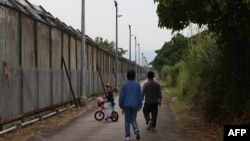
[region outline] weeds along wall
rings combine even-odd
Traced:
[[[81,61],[81,32],[65,24],[47,12],[40,6],[33,5],[27,1],[7,0],[0,0],[0,83],[0,123],[13,119],[20,116],[53,106],[59,105],[73,100],[68,79],[64,68],[63,67],[61,58],[64,58],[76,98],[80,98],[80,83]],[[85,92],[87,96],[97,93],[102,93],[103,91],[97,68],[98,67],[102,76],[103,82],[108,82],[115,83],[115,77],[114,73],[115,63],[115,56],[99,46],[90,38],[86,35],[86,56],[85,61],[86,69],[86,76],[85,80],[86,88]],[[118,75],[119,73],[118,86],[125,80],[125,74],[129,68],[130,64],[129,60],[119,57]],[[136,75],[141,79],[145,77],[145,72],[141,71]]]

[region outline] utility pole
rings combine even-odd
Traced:
[[[115,66],[116,74],[115,87],[118,88],[118,77],[119,79],[118,72],[118,4],[116,0],[114,2],[116,9],[116,16],[115,14],[116,18],[115,17],[116,21],[116,61]]]
[[[80,105],[82,106],[86,106],[87,102],[87,99],[85,95],[85,90],[86,92],[85,87],[86,87],[85,84],[85,71],[86,73],[85,68],[86,70],[85,63],[86,62],[85,55],[86,57],[85,52],[85,0],[82,0],[82,15],[81,19],[82,17],[81,24],[82,35],[81,42],[81,71],[80,75],[81,73],[80,86]]]
[[[135,38],[135,73],[137,73],[137,54],[136,56],[137,52],[137,48],[136,50],[137,43],[136,40],[136,35]]]
[[[131,69],[131,35],[132,37],[131,32],[131,26],[129,24],[129,58],[130,62],[129,65],[129,69]]]
[[[141,68],[140,65],[140,44],[138,42],[138,70],[139,68],[138,73],[138,78],[140,81],[140,73],[141,75],[140,68]]]

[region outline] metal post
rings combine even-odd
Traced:
[[[138,42],[138,70],[139,68],[138,72],[138,76],[139,80],[141,79],[140,76],[140,72],[141,74],[140,69],[140,44]]]
[[[131,26],[129,24],[129,58],[130,62],[129,65],[129,69],[131,69]]]
[[[73,98],[74,102],[76,106],[77,109],[78,107],[78,105],[76,100],[74,91],[72,85],[69,75],[66,65],[65,61],[63,56],[62,55],[62,59],[61,59],[66,72],[67,77],[69,82],[70,87]]]
[[[82,32],[81,45],[81,71],[80,76],[81,74],[80,85],[80,105],[82,106],[86,106],[87,102],[87,100],[85,94],[85,67],[86,69],[85,64],[86,60],[85,59],[85,0],[82,0],[82,18],[81,16],[82,20],[81,27]]]
[[[143,61],[144,57],[142,52],[142,70],[143,76],[145,79],[144,67],[144,62]]]
[[[118,5],[117,1],[114,1],[116,9],[116,16],[115,14],[116,18],[116,63],[115,64],[116,74],[115,87],[118,88],[118,77],[119,79],[118,72]]]
[[[147,73],[146,68],[146,57],[144,55],[143,60],[143,65],[144,67],[143,68],[145,69],[143,70],[145,74]]]
[[[143,52],[141,55],[141,68],[142,78],[145,78],[143,70]]]
[[[136,50],[137,43],[136,40],[136,35],[135,38],[135,73],[137,73],[137,54],[136,56],[137,52],[137,48]]]

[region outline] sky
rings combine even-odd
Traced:
[[[122,48],[128,52],[123,56],[129,60],[129,52],[131,51],[131,60],[134,61],[136,56],[137,63],[139,63],[139,56],[140,58],[140,64],[142,64],[142,53],[149,63],[153,60],[156,55],[155,51],[161,48],[164,44],[166,42],[170,41],[173,36],[170,32],[172,31],[165,28],[161,29],[158,26],[158,17],[156,13],[157,5],[153,0],[116,0],[118,4],[117,8],[118,14],[122,16],[118,18],[118,48]],[[101,37],[108,40],[109,42],[116,41],[116,8],[114,4],[114,0],[85,0],[85,34],[94,40],[97,37]],[[82,16],[82,0],[27,0],[31,3],[36,5],[40,5],[54,16],[58,18],[63,22],[69,26],[71,26],[75,29],[79,29],[81,32]],[[129,41],[130,37],[129,30],[129,24],[131,27],[131,50],[129,49],[130,44]],[[137,53],[135,56],[135,47]]]

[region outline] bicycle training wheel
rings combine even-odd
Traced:
[[[96,113],[95,111],[94,118],[98,121],[100,121],[104,119],[105,115],[106,114],[102,111],[97,111]]]
[[[119,118],[119,114],[115,111],[114,110],[111,114],[111,117],[110,117],[113,122],[117,122]]]

